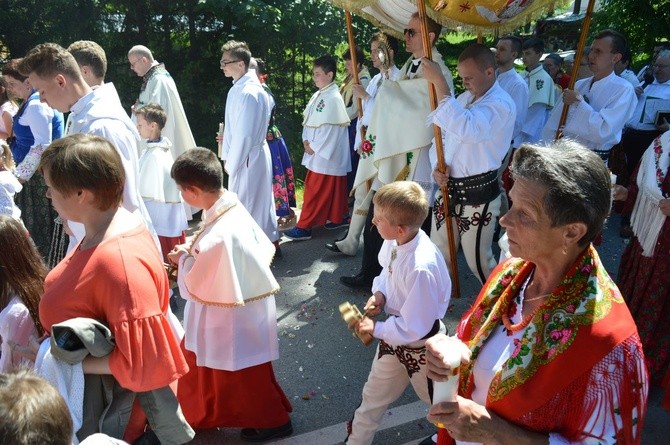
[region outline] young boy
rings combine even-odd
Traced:
[[[185,231],[188,227],[186,211],[178,190],[174,181],[170,176],[173,160],[171,152],[172,142],[161,134],[167,119],[166,114],[161,106],[155,103],[150,103],[135,112],[137,120],[137,128],[141,137],[146,140],[146,146],[139,160],[139,191],[150,216],[159,239],[164,261],[167,261],[167,255],[177,244],[185,243]]]
[[[544,43],[541,39],[533,37],[524,42],[522,46],[522,60],[526,68],[522,75],[528,83],[529,91],[529,100],[526,121],[523,126],[522,131],[522,143],[537,143],[541,138],[542,134],[542,130],[548,119],[549,115],[555,104],[556,89],[552,78],[546,71],[540,60],[543,54],[544,47]]]
[[[325,55],[316,59],[313,63],[313,81],[319,89],[311,98],[304,112],[303,129],[302,135],[305,154],[302,163],[307,169],[304,187],[304,200],[301,215],[294,228],[283,233],[286,237],[295,240],[306,240],[311,238],[311,228],[315,226],[326,225],[330,230],[348,225],[343,219],[348,212],[347,201],[347,174],[351,169],[351,159],[349,153],[348,127],[350,122],[343,99],[335,82],[336,72],[336,61],[333,56]]]
[[[448,307],[451,291],[451,283],[445,261],[439,250],[420,228],[428,213],[428,202],[424,191],[417,183],[406,181],[397,181],[381,187],[374,196],[374,215],[373,222],[384,241],[379,254],[379,261],[383,268],[381,274],[373,280],[372,293],[364,308],[369,317],[379,315],[383,309],[389,316],[385,321],[375,321],[367,316],[354,326],[359,334],[369,333],[380,340],[367,381],[363,389],[361,404],[354,414],[346,444],[370,444],[388,406],[403,393],[408,383],[411,383],[417,395],[427,404],[431,404],[425,366],[425,339],[446,329],[441,321]]]
[[[168,255],[171,262],[178,265],[178,283],[181,296],[188,301],[184,310],[185,336],[181,346],[191,371],[179,380],[178,397],[187,421],[195,429],[222,427],[242,427],[241,438],[246,441],[259,442],[290,435],[293,431],[289,413],[293,408],[275,378],[271,361],[278,358],[278,338],[274,294],[280,289],[269,267],[276,248],[238,199],[236,194],[223,188],[223,171],[215,153],[203,148],[194,148],[178,156],[171,171],[185,202],[194,207],[203,209],[202,226],[188,245],[179,245]]]

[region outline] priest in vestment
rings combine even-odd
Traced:
[[[175,82],[163,64],[155,60],[150,50],[142,45],[136,45],[129,51],[128,58],[131,68],[142,80],[142,85],[138,100],[134,105],[133,110],[138,109],[150,103],[157,103],[164,109],[167,115],[167,120],[162,134],[173,143],[171,150],[174,160],[186,150],[197,147],[189,125]]]

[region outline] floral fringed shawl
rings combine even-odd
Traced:
[[[642,349],[635,324],[617,288],[605,270],[594,248],[590,245],[571,266],[562,280],[543,305],[534,313],[514,351],[494,377],[488,391],[486,407],[505,419],[533,431],[558,433],[570,441],[599,436],[597,431],[585,432],[593,413],[598,410],[599,400],[610,400],[612,422],[616,427],[617,443],[639,444],[646,407],[647,381]],[[521,287],[536,265],[515,257],[500,264],[492,273],[473,306],[464,316],[458,328],[458,337],[471,348],[473,363],[487,339],[502,322],[503,314],[517,311],[515,299]],[[471,364],[461,367],[459,394],[464,397],[471,397],[474,386]]]

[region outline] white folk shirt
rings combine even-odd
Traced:
[[[178,282],[181,296],[187,301],[184,311],[185,347],[196,354],[197,365],[219,370],[234,371],[276,360],[279,356],[275,299],[273,294],[280,289],[269,267],[275,248],[233,193],[227,190],[217,202],[203,213],[204,229],[191,249],[191,255],[182,255],[179,261]]]
[[[579,80],[575,85],[575,90],[584,98],[570,106],[563,133],[564,137],[576,140],[592,150],[603,151],[608,151],[620,141],[623,127],[631,118],[637,103],[637,98],[630,82],[618,76],[613,72],[604,78],[594,82],[592,77]],[[557,104],[544,128],[542,137],[545,142],[554,141],[564,102],[560,99]]]
[[[266,141],[267,129],[270,121],[271,107],[270,97],[258,79],[254,70],[250,70],[234,82],[228,93],[226,102],[224,136],[222,148],[224,167],[229,176],[228,189],[238,195],[239,199],[272,242],[279,238],[272,186],[272,163],[270,151]]]
[[[140,92],[136,107],[138,109],[150,103],[157,103],[163,108],[166,114],[167,118],[164,128],[162,130],[162,135],[168,138],[173,144],[171,150],[173,159],[175,159],[186,150],[197,147],[193,136],[174,80],[166,70],[160,65],[151,76],[146,85],[144,90]]]
[[[528,108],[529,92],[528,85],[522,76],[518,74],[514,68],[512,68],[504,72],[497,72],[497,81],[501,88],[510,95],[515,105],[516,115],[513,136],[512,147],[517,148],[521,145],[521,134],[524,123],[525,125]]]
[[[499,169],[509,149],[515,124],[515,103],[496,81],[493,86],[480,98],[472,102],[473,95],[468,91],[464,92],[457,99],[450,95],[442,100],[432,116],[432,122],[441,128],[446,163],[450,169],[450,176],[458,178],[472,176]],[[437,156],[434,144],[430,151],[432,169],[437,167]]]
[[[670,100],[670,80],[660,83],[656,80],[644,88],[643,93],[639,96],[635,110],[632,117],[625,126],[640,130],[655,130],[657,129],[654,123],[656,119],[656,112],[651,112],[646,108],[647,99],[652,98],[663,99]]]
[[[113,83],[106,83],[79,99],[72,107],[66,128],[66,135],[81,133],[95,134],[106,139],[115,147],[121,158],[126,176],[122,199],[122,206],[130,212],[141,217],[156,240],[155,233],[151,219],[139,192],[139,172],[138,149],[140,138],[136,128],[126,113],[122,106]],[[84,225],[68,220],[68,224],[74,235],[70,241],[70,248],[75,246],[77,240],[82,240],[85,235]]]
[[[548,120],[550,112],[555,105],[556,98],[555,97],[556,90],[553,80],[545,70],[542,64],[531,71],[524,71],[522,77],[527,81],[529,99],[527,112],[525,122],[522,129],[522,143],[537,143],[541,138],[543,128]]]
[[[349,152],[348,126],[350,122],[343,100],[335,83],[334,82],[314,93],[309,102],[304,112],[302,140],[309,143],[315,154],[303,153],[302,164],[309,170],[316,173],[333,176],[345,176],[351,169],[351,160]]]
[[[397,346],[411,344],[420,340],[429,333],[435,321],[444,317],[449,304],[451,292],[451,282],[444,258],[428,236],[420,229],[417,235],[410,241],[398,247],[396,240],[385,240],[379,252],[378,259],[383,268],[381,274],[374,279],[372,289],[373,293],[378,291],[386,295],[384,310],[389,316],[386,320],[375,322],[373,335],[391,345]]]

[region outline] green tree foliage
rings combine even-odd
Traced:
[[[315,88],[311,79],[311,61],[320,55],[335,52],[347,40],[343,11],[322,0],[247,0],[240,2],[223,0],[0,0],[0,8],[3,12],[3,25],[0,29],[0,44],[10,58],[20,57],[37,44],[50,41],[66,47],[73,41],[83,39],[96,41],[106,50],[108,61],[107,81],[113,81],[127,110],[137,97],[142,82],[128,67],[127,52],[133,45],[142,44],[150,48],[175,79],[197,143],[202,146],[213,148],[215,131],[223,117],[226,94],[232,82],[224,77],[219,67],[221,45],[231,39],[246,41],[255,55],[264,59],[269,70],[268,84],[273,91],[277,104],[277,119],[292,152],[295,164],[299,164],[302,153],[301,132],[302,112]],[[364,20],[354,17],[354,26],[358,45],[365,47],[374,29]]]
[[[654,43],[660,40],[667,40],[669,36],[668,31],[670,27],[670,0],[602,0],[600,10],[595,14],[591,27],[591,34],[607,28],[615,29],[623,33],[627,36],[633,55],[633,65],[638,68],[649,61]]]

